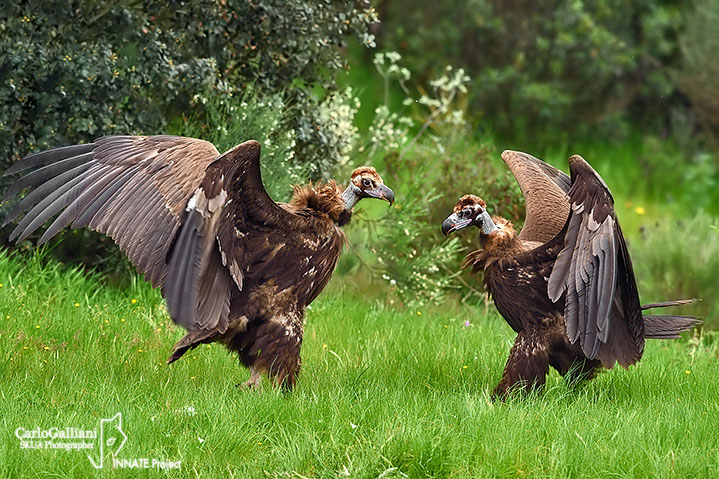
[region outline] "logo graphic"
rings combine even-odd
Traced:
[[[73,427],[52,427],[45,429],[38,427],[31,429],[19,427],[15,430],[15,435],[19,441],[20,448],[27,450],[39,450],[62,449],[68,451],[84,450],[91,465],[96,469],[103,469],[106,464],[105,457],[109,454],[111,459],[109,466],[113,469],[154,469],[158,470],[181,469],[181,461],[173,461],[168,459],[160,460],[156,458],[139,457],[129,458],[117,458],[128,438],[123,430],[122,419],[122,413],[118,412],[112,418],[100,419],[100,427],[93,429],[85,429]]]
[[[122,416],[119,411],[116,415],[109,419],[101,419],[100,423],[99,444],[99,465],[88,453],[87,457],[95,469],[102,469],[106,447],[110,452],[114,459],[127,441],[127,437],[122,430]]]

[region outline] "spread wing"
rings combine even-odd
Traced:
[[[241,289],[241,275],[236,276],[226,267],[227,259],[218,246],[217,238],[223,212],[229,201],[242,202],[232,210],[241,212],[248,220],[270,227],[279,223],[292,226],[296,219],[273,201],[263,187],[259,169],[260,148],[258,142],[248,141],[221,155],[211,143],[196,139],[168,136],[113,136],[101,138],[90,144],[58,148],[30,156],[14,164],[6,174],[32,169],[7,190],[6,199],[28,187],[32,189],[11,211],[5,223],[25,214],[11,235],[11,240],[25,238],[57,214],[55,220],[42,236],[39,243],[47,241],[69,224],[74,228],[86,227],[110,236],[128,256],[132,263],[157,287],[161,287],[173,320],[190,330],[226,330],[232,282]]]
[[[31,171],[14,183],[5,194],[5,199],[28,187],[32,189],[8,214],[5,224],[26,213],[10,236],[10,240],[23,240],[40,227],[49,219],[57,215],[56,219],[40,238],[39,245],[45,242],[71,223],[73,228],[87,227],[110,236],[127,255],[140,272],[145,273],[154,286],[162,285],[166,272],[165,256],[169,245],[177,230],[185,204],[202,180],[206,167],[220,156],[213,145],[201,140],[168,136],[135,137],[131,136],[112,136],[98,139],[94,143],[59,148],[35,154],[17,162],[7,171],[6,175],[30,168]]]
[[[526,153],[516,151],[506,150],[500,155],[515,177],[525,199],[526,212],[524,225],[519,234],[519,238],[524,241],[534,241],[544,243],[550,240],[562,229],[569,213],[569,204],[566,195],[570,187],[570,178],[565,173],[542,161]]]
[[[555,302],[565,295],[564,319],[569,340],[573,343],[579,340],[583,353],[590,359],[598,358],[606,367],[612,367],[616,360],[625,367],[636,362],[643,354],[644,328],[634,275],[626,244],[613,208],[613,198],[605,183],[586,161],[577,155],[569,159],[572,184],[569,194],[571,212],[564,228],[557,239],[563,235],[563,248],[557,257],[548,282],[548,294],[550,299]]]

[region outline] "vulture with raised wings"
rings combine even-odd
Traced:
[[[161,288],[172,320],[187,330],[187,334],[176,344],[168,364],[202,343],[219,342],[239,354],[241,363],[250,368],[251,376],[244,386],[257,386],[266,372],[281,385],[293,387],[299,370],[305,308],[318,296],[330,278],[346,239],[340,227],[349,223],[355,204],[363,198],[378,198],[392,203],[395,196],[372,167],[356,168],[344,192],[333,182],[296,186],[290,204],[275,203],[266,192],[260,176],[260,143],[248,140],[221,155],[211,143],[198,139],[170,136],[108,136],[87,144],[63,147],[31,155],[15,163],[5,174],[31,170],[9,187],[5,199],[28,189],[27,193],[8,215],[5,224],[24,214],[9,238],[23,240],[51,218],[56,217],[38,241],[41,245],[67,226],[89,228],[111,237],[152,285]]]
[[[529,390],[543,386],[550,365],[563,376],[590,378],[601,367],[612,368],[616,362],[625,368],[641,359],[646,338],[674,338],[701,322],[694,316],[643,315],[642,310],[684,304],[692,300],[671,301],[641,306],[628,250],[614,210],[612,195],[603,180],[584,159],[576,155],[569,158],[570,176],[526,153],[505,150],[501,156],[516,178],[525,199],[526,213],[524,226],[518,235],[507,219],[489,216],[484,200],[474,195],[463,195],[441,227],[445,235],[472,225],[479,229],[481,249],[467,254],[463,266],[484,272],[484,282],[499,312],[517,334],[500,382],[494,390],[494,396],[503,396],[513,389]]]

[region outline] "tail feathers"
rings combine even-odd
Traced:
[[[650,339],[672,339],[679,338],[680,333],[685,332],[703,323],[700,316],[654,315],[644,315],[645,338]],[[683,305],[689,304],[701,301],[701,299],[684,299],[647,304],[640,306],[642,310]]]
[[[690,330],[698,325],[702,324],[702,320],[697,316],[650,315],[644,315],[645,338],[650,339],[670,339],[679,338],[680,333]]]
[[[202,343],[209,343],[214,341],[216,335],[216,331],[195,331],[187,334],[176,343],[173,349],[173,352],[167,361],[168,365],[174,362],[184,355],[188,351],[194,349]]]
[[[641,309],[644,310],[656,308],[676,306],[690,304],[702,301],[702,299],[698,299],[690,299],[667,301],[663,302],[653,303],[641,306]]]

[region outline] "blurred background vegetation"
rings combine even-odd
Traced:
[[[90,140],[106,134],[183,134],[212,140],[221,151],[251,137],[262,142],[264,177],[275,200],[287,200],[291,183],[319,177],[345,179],[355,165],[373,163],[397,194],[397,202],[389,212],[379,205],[362,205],[349,229],[352,246],[338,268],[343,278],[402,308],[440,301],[448,294],[469,302],[487,301],[478,280],[458,270],[462,255],[477,241],[473,233],[445,241],[438,227],[459,196],[470,191],[483,196],[494,214],[505,215],[519,227],[524,215],[521,194],[498,154],[506,148],[525,150],[565,170],[567,156],[579,152],[602,174],[614,193],[617,211],[630,244],[643,302],[703,296],[695,311],[707,316],[709,326],[719,326],[719,303],[714,276],[719,267],[719,68],[719,1],[603,0],[582,1],[468,0],[459,3],[418,0],[193,0],[169,2],[121,0],[115,2],[6,0],[0,14],[0,168],[36,150]],[[48,247],[53,258],[98,269],[113,281],[130,269],[108,240],[86,232],[70,232]],[[10,227],[0,233],[0,241],[6,241]]]

